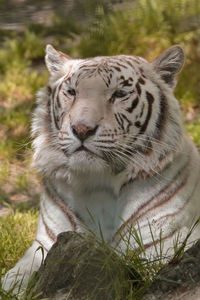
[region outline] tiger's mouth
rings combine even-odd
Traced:
[[[119,172],[123,171],[126,166],[120,162],[114,161],[107,156],[102,153],[96,153],[96,151],[90,150],[87,146],[83,145],[81,145],[71,153],[67,154],[65,153],[70,160],[70,166],[77,171],[83,170],[86,171],[90,170],[92,172],[95,170],[102,170],[105,168],[111,168],[112,172],[116,174],[121,173]]]
[[[72,152],[70,154],[66,149],[62,149],[62,150],[67,157],[74,156],[72,155],[77,154],[78,156],[78,154],[82,155],[81,154],[87,157],[90,156],[95,156],[95,153],[90,150],[84,146],[83,145],[79,147]]]
[[[85,157],[91,157],[95,158],[95,157],[99,159],[104,159],[103,156],[102,156],[99,154],[91,150],[87,147],[84,145],[82,145],[76,149],[73,153],[76,154],[81,153],[79,154],[83,153],[83,154],[87,156]]]
[[[83,145],[81,145],[81,146],[77,148],[74,152],[84,151],[89,152],[95,154]]]
[[[97,156],[96,153],[95,153],[83,145],[81,145],[81,146],[77,148],[74,152],[75,153],[83,153],[87,155],[85,156]]]

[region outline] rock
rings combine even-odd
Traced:
[[[89,299],[98,300],[102,299],[111,300],[115,299],[116,287],[112,284],[119,275],[119,272],[127,272],[125,266],[119,266],[119,256],[106,245],[103,246],[94,239],[86,237],[86,235],[73,232],[64,232],[59,235],[56,242],[50,250],[46,258],[44,263],[36,274],[29,287],[31,295],[41,294],[37,299],[42,299],[46,297],[52,300],[65,300],[63,299],[74,300]],[[108,258],[109,260],[109,269],[108,266]],[[34,286],[34,294],[32,289]]]
[[[31,282],[27,294],[31,300],[34,296],[39,295],[36,299],[63,300],[84,300],[88,299],[97,300],[103,300],[128,299],[129,290],[124,286],[124,282],[129,282],[130,289],[130,282],[137,282],[137,278],[142,285],[142,279],[138,277],[137,273],[131,272],[122,259],[106,244],[98,242],[93,236],[93,238],[85,234],[81,234],[74,232],[63,232],[58,236],[57,241],[50,250],[43,264],[33,278]],[[173,260],[159,271],[154,281],[145,293],[142,300],[196,300],[200,299],[200,239],[195,245],[185,252],[181,259]]]
[[[185,252],[182,258],[176,263],[170,263],[159,271],[153,283],[146,292],[144,296],[143,300],[156,300],[160,299],[165,300],[196,300],[200,299],[200,239],[198,242]]]

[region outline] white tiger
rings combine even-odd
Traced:
[[[48,45],[46,49],[46,64],[50,74],[49,84],[38,93],[37,104],[32,125],[34,156],[34,164],[42,175],[44,189],[41,199],[40,214],[36,238],[22,259],[6,274],[3,284],[6,289],[13,283],[17,273],[20,280],[24,276],[24,286],[30,274],[39,268],[42,256],[40,252],[36,252],[37,246],[42,246],[46,255],[59,233],[70,230],[84,232],[89,228],[99,235],[99,225],[105,240],[115,246],[125,249],[130,225],[139,226],[148,257],[156,254],[155,245],[160,242],[160,231],[164,245],[164,252],[172,253],[174,239],[180,231],[183,237],[192,224],[200,215],[200,159],[196,148],[183,129],[178,101],[174,98],[175,77],[184,64],[184,55],[182,49],[178,46],[171,47],[151,63],[140,57],[123,55],[82,59],[72,59]],[[193,240],[200,236],[199,226],[193,234]],[[132,247],[138,246],[132,236],[129,242]],[[151,229],[154,236],[154,243],[152,239]]]

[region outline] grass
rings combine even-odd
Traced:
[[[102,287],[104,289],[108,299],[122,300],[141,300],[144,293],[150,285],[158,271],[166,262],[166,258],[162,252],[163,242],[153,244],[157,253],[157,258],[151,259],[147,259],[139,227],[136,229],[129,225],[128,228],[130,235],[129,237],[134,238],[137,250],[130,248],[128,240],[126,240],[127,250],[123,253],[119,251],[117,252],[109,245],[105,242],[103,238],[97,239],[96,235],[91,231],[87,236],[81,236],[82,241],[75,244],[73,252],[78,254],[76,259],[73,255],[73,260],[67,262],[71,265],[75,267],[76,273],[71,292],[73,294],[72,290],[79,291],[83,282],[83,276],[85,276],[85,270],[88,270],[88,276],[94,276],[90,274],[96,274],[95,280],[97,284],[92,293],[87,300],[95,300]],[[30,243],[33,236],[32,230],[36,221],[38,212],[37,210],[31,210],[24,209],[24,216],[18,210],[14,215],[18,226],[16,229],[12,218],[9,219],[10,223],[10,227],[0,226],[6,239],[2,241],[11,253],[13,258],[12,262],[9,262],[12,268],[15,259],[14,254],[19,255],[23,253],[16,253],[20,248],[18,242],[12,246],[17,234],[24,243],[23,252]],[[199,222],[198,219],[188,232],[185,240],[180,244],[178,235],[174,243],[174,256],[170,263],[177,264],[183,254],[189,238],[192,232]],[[28,287],[21,300],[29,300],[38,299],[40,293],[37,290],[37,282],[42,278],[38,277],[35,272],[30,279]],[[0,286],[0,296],[4,296],[1,300],[19,300],[18,294],[14,299],[11,293],[12,289],[6,293]],[[24,230],[24,222],[29,222],[25,232]],[[29,240],[24,240],[24,235],[29,236]],[[3,254],[1,259],[6,260],[6,255]],[[152,235],[152,241],[154,241],[153,233]],[[151,226],[149,225],[151,233]]]
[[[199,91],[200,73],[200,32],[198,20],[200,12],[200,4],[198,0],[186,0],[182,1],[176,0],[163,1],[157,0],[137,0],[121,10],[110,11],[108,5],[101,5],[100,0],[76,4],[84,6],[85,14],[89,11],[91,23],[84,24],[78,21],[52,16],[51,27],[39,24],[30,24],[23,33],[1,30],[0,67],[0,196],[0,207],[6,207],[11,213],[0,218],[0,257],[2,274],[11,268],[29,246],[34,237],[38,213],[37,209],[21,209],[21,202],[32,202],[37,203],[40,191],[37,175],[30,167],[31,161],[31,155],[30,124],[36,91],[47,82],[48,75],[43,62],[45,44],[51,41],[59,49],[75,57],[88,57],[98,55],[114,55],[119,53],[141,55],[151,60],[172,44],[181,44],[186,54],[185,66],[179,78],[175,93],[180,102],[185,120],[185,128],[196,144],[200,147],[200,114],[199,107],[200,95]],[[143,287],[138,287],[138,293],[143,292],[144,282],[148,283],[154,275],[157,269],[161,266],[159,262],[149,263],[145,260],[139,259],[136,254],[129,252],[119,261],[131,270],[136,268],[142,279]],[[133,291],[132,284],[128,280],[127,299],[133,299]],[[7,294],[3,299],[14,299]]]
[[[24,204],[17,205],[15,209],[13,205],[7,205],[9,213],[5,215],[0,218],[0,263],[1,261],[0,270],[0,296],[2,300],[19,300],[19,297],[17,295],[16,297],[12,295],[12,289],[9,291],[5,291],[1,286],[1,279],[5,273],[15,265],[19,258],[23,256],[25,252],[31,245],[36,233],[36,229],[39,211],[37,207],[31,207],[31,204]],[[33,300],[33,298],[28,298],[25,300]]]
[[[31,244],[35,236],[36,231],[36,227],[38,215],[38,210],[27,206],[23,208],[14,210],[11,207],[10,210],[11,212],[7,215],[0,217],[0,250],[1,272],[3,276],[7,270],[13,267],[17,260],[22,257],[26,250]]]

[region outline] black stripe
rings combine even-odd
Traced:
[[[45,117],[49,120],[47,121],[50,121],[51,111],[51,98],[49,97],[47,102],[46,105],[47,113],[47,117]]]
[[[126,59],[126,61],[125,59],[126,63],[134,69],[135,67],[133,63],[132,65],[132,62],[130,60]]]
[[[123,68],[127,69],[127,66],[122,64],[117,61],[116,60],[116,64],[119,66],[123,67]]]
[[[61,105],[59,97],[59,93],[62,87],[62,84],[60,84],[60,85],[57,89],[57,94],[56,101],[57,99],[56,103],[60,109]]]
[[[126,79],[125,81],[125,79],[121,82],[119,83],[122,84],[123,88],[125,86],[132,86],[132,83],[129,83],[129,79]]]
[[[112,66],[114,69],[120,72],[121,71],[120,67]]]
[[[132,124],[132,122],[125,116],[127,115],[125,115],[121,113],[120,115],[124,118],[122,119],[125,119],[127,121],[126,132],[126,133],[129,132],[129,129]]]
[[[57,130],[59,130],[58,122],[59,120],[55,114],[55,110],[53,106],[53,111],[54,123]]]
[[[62,87],[63,81],[54,91],[53,98],[54,96],[53,101],[53,110],[54,120],[56,127],[57,130],[61,129],[60,128],[59,123],[60,119],[58,115],[57,115],[55,111],[58,106],[58,109],[61,108],[61,104],[59,96],[59,93]],[[56,100],[55,98],[56,90],[57,92]]]
[[[141,94],[141,88],[139,82],[139,80],[136,85],[136,87],[139,97]]]
[[[146,95],[148,102],[152,104],[154,102],[154,98],[152,94],[150,92],[146,91]]]
[[[138,81],[140,84],[144,85],[145,83],[145,82],[141,76]]]
[[[136,107],[138,105],[139,99],[137,96],[132,102],[131,106],[125,110],[128,111],[129,113],[133,113],[132,112]]]
[[[144,110],[144,106],[145,106],[143,102],[142,104],[142,108],[140,114],[140,119],[142,117]]]
[[[155,138],[157,139],[161,139],[161,134],[164,127],[164,125],[166,121],[166,117],[168,112],[168,108],[166,96],[160,91],[160,112],[158,116],[158,118],[156,122],[156,126],[157,130]]]
[[[55,100],[56,88],[55,88],[52,93],[52,95],[51,108],[53,116],[54,124],[57,130],[59,130],[58,122],[57,121],[57,117],[55,113]]]
[[[56,92],[56,91],[57,87],[53,89],[52,94],[52,98],[53,100]]]
[[[52,91],[51,87],[49,86],[47,86],[47,92],[49,96],[51,95]]]
[[[141,126],[141,122],[140,121],[137,121],[133,124],[138,128],[142,127]]]
[[[130,94],[129,96],[121,100],[121,102],[124,102],[128,100],[129,98],[130,100]]]
[[[147,116],[144,123],[143,124],[140,130],[139,134],[140,134],[144,133],[148,125],[149,121],[151,117],[152,111],[152,105],[154,101],[154,98],[152,94],[147,91],[146,92],[146,96],[148,104],[148,111]]]
[[[117,114],[120,120],[120,125],[123,131],[124,131],[124,118],[123,120],[122,115],[123,114],[119,113]]]
[[[115,113],[114,115],[117,122],[120,127],[121,127],[121,121],[118,116],[119,115]]]

